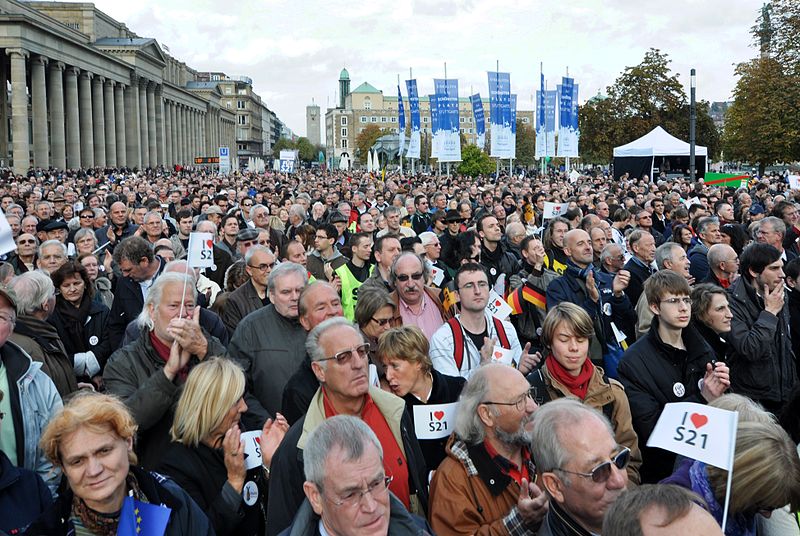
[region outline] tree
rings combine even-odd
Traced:
[[[299,152],[299,159],[303,162],[312,162],[317,161],[317,156],[318,154],[313,144],[305,137],[300,137],[296,143],[296,147]]]
[[[370,124],[362,130],[358,135],[356,139],[356,156],[362,161],[366,162],[368,152],[380,136],[381,137],[384,133],[380,127],[375,124]]]
[[[526,167],[536,164],[535,151],[535,134],[534,130],[529,124],[525,123],[520,119],[516,120],[516,156],[517,164]]]
[[[611,86],[607,87],[608,98],[596,97],[579,109],[579,122],[581,130],[581,153],[587,160],[598,163],[611,161],[614,147],[636,140],[658,126],[683,139],[688,138],[689,122],[689,106],[686,94],[676,74],[670,72],[668,56],[657,49],[650,49],[645,55],[642,63],[633,67],[627,67]],[[708,113],[708,104],[697,105],[697,144],[707,146],[711,158],[715,157],[719,147],[718,134]]]
[[[277,157],[281,150],[293,150],[297,149],[297,144],[292,140],[288,138],[279,138],[277,142],[273,145],[273,154]]]
[[[488,155],[475,145],[466,145],[462,150],[462,160],[458,165],[456,171],[460,174],[475,177],[481,175],[487,175],[492,173],[496,166]]]

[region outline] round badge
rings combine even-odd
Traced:
[[[251,506],[255,504],[258,498],[259,494],[258,488],[255,482],[251,481],[247,481],[243,487],[242,494],[243,500],[247,506]]]
[[[686,389],[685,391],[685,386],[681,383],[680,382],[676,382],[673,386],[673,391],[676,397],[682,397],[685,395]]]
[[[215,271],[217,270],[217,266],[216,264],[212,264],[210,268],[211,268],[211,271]]]
[[[491,269],[490,267],[490,274],[493,276],[497,274],[497,272],[496,268],[492,267]]]
[[[98,344],[99,340],[98,337],[93,335],[93,336],[90,337],[89,341],[90,345],[94,346]]]
[[[605,302],[602,307],[603,311],[603,313],[607,316],[611,316],[612,314],[612,308],[610,303],[609,302]]]

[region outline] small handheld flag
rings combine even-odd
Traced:
[[[172,509],[162,506],[141,502],[129,496],[124,499],[117,532],[117,536],[163,536],[167,527]]]

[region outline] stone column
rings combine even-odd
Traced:
[[[7,99],[8,95],[8,91],[0,91],[0,166],[6,166],[8,163],[8,144],[9,140],[8,131],[8,104]],[[8,67],[6,54],[0,54],[0,88],[7,88],[8,81],[7,77]]]
[[[105,81],[104,77],[95,76],[92,82],[93,136],[95,159],[95,165],[99,167],[105,167],[106,163],[105,124],[105,118],[103,88]]]
[[[49,168],[48,124],[46,84],[45,70],[48,60],[42,56],[34,56],[31,61],[31,102],[33,137],[33,159],[35,167],[44,168]]]
[[[143,78],[139,78],[139,134],[141,150],[141,167],[145,168],[150,166],[149,145],[148,135],[149,133],[147,111],[147,86],[148,82]]]
[[[169,162],[166,161],[166,150],[164,132],[165,123],[164,120],[164,103],[162,87],[160,84],[155,90],[155,115],[156,131],[157,153],[157,164],[161,165],[165,165]]]
[[[22,174],[26,173],[30,167],[29,127],[28,114],[28,101],[26,87],[26,60],[29,55],[28,51],[20,48],[10,48],[5,50],[10,58],[11,84],[11,101],[12,135],[13,139],[12,146],[13,168],[14,172]]]
[[[81,167],[80,136],[80,124],[78,90],[78,83],[77,81],[80,69],[71,66],[66,68],[65,73],[65,81],[66,85],[65,98],[66,120],[66,147],[67,167],[76,169]]]
[[[169,135],[170,141],[170,156],[171,154],[170,163],[172,166],[178,162],[177,132],[178,127],[176,120],[176,103],[170,100],[168,112],[169,110],[170,131]]]
[[[180,145],[181,147],[181,160],[184,165],[187,163],[188,148],[187,144],[188,136],[186,116],[186,110],[185,106],[181,106],[180,111],[180,121],[181,141]]]
[[[64,95],[63,80],[63,73],[65,65],[60,62],[50,62],[50,71],[48,93],[48,97],[50,112],[51,157],[51,163],[54,168],[62,170],[66,168],[65,123]]]
[[[116,133],[116,120],[114,96],[114,90],[115,82],[111,80],[107,80],[103,86],[104,98],[105,146],[105,155],[106,165],[110,167],[117,167]]]
[[[125,91],[126,101],[125,105],[126,113],[126,136],[127,166],[130,167],[142,168],[142,158],[140,138],[139,87],[138,77],[133,76],[131,86]]]
[[[206,133],[206,127],[207,111],[200,111],[200,119],[199,123],[201,143],[200,142],[204,156],[212,156],[209,154]]]
[[[174,135],[174,159],[176,164],[182,164],[181,130],[181,123],[180,119],[181,107],[180,103],[175,103],[172,110]]]
[[[116,164],[120,167],[128,166],[129,164],[127,149],[126,130],[125,85],[118,82],[114,88],[115,133],[116,141]]]
[[[80,140],[81,161],[83,167],[93,167],[95,163],[93,132],[92,104],[91,87],[92,74],[86,71],[82,71],[79,80],[79,101],[80,123]]]
[[[173,124],[171,115],[172,103],[166,99],[164,102],[164,117],[165,139],[165,164],[171,167],[174,162],[173,154],[172,135]]]
[[[197,155],[198,151],[198,140],[197,117],[197,113],[195,109],[191,109],[191,113],[190,117],[191,121],[191,141],[192,151],[191,156],[192,160]]]
[[[157,140],[156,131],[155,108],[155,82],[150,82],[147,86],[146,94],[147,104],[147,122],[148,128],[147,132],[148,140],[148,147],[149,165],[151,168],[155,168],[157,164]]]

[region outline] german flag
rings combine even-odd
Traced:
[[[512,307],[512,315],[522,313],[523,303],[527,302],[542,310],[546,310],[546,300],[545,293],[540,289],[533,287],[527,280],[523,285],[511,293],[507,299],[507,303]]]

